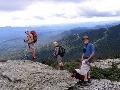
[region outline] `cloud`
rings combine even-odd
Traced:
[[[85,1],[90,1],[90,0],[50,0],[50,1],[54,1],[54,2],[73,2],[73,3],[85,2]],[[49,1],[49,0],[48,0]]]
[[[107,17],[116,16],[113,12],[107,11],[98,11],[94,9],[91,10],[91,9],[84,8],[82,11],[82,14],[80,11],[79,15],[82,16],[89,18],[96,17]]]
[[[24,10],[27,9],[28,6],[34,3],[41,2],[42,3],[46,2],[51,3],[49,2],[54,3],[65,3],[69,2],[76,3],[88,1],[89,0],[0,0],[0,11],[8,12],[9,10],[9,12],[12,11]]]
[[[34,2],[39,0],[0,0],[0,11],[14,11],[28,9],[26,8]]]
[[[12,20],[18,20],[22,18],[17,17],[13,17]]]
[[[34,16],[33,18],[41,20],[44,20],[44,18],[40,16]]]
[[[119,20],[120,12],[120,4],[119,6],[120,0],[82,0],[0,0],[0,20],[3,22],[0,22],[0,26],[17,26],[36,25],[51,24],[68,23],[85,22],[94,21],[115,20]]]

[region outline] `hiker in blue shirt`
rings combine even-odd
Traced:
[[[82,39],[84,43],[83,52],[82,56],[82,60],[85,60],[88,65],[89,63],[90,68],[91,67],[92,59],[95,53],[94,45],[90,43],[89,42],[89,37],[88,36],[84,36]],[[88,81],[86,82],[91,83],[90,76],[90,70],[88,73],[88,78],[84,81]]]

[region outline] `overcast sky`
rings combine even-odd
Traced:
[[[36,25],[55,24],[68,23],[87,22],[103,21],[116,20],[120,20],[120,0],[0,0],[0,26],[29,26]]]

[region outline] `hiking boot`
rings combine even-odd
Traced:
[[[81,85],[84,81],[80,80],[79,80],[80,81],[76,83],[79,84]]]
[[[81,83],[81,86],[88,86],[88,85],[87,81],[83,81],[85,82]]]
[[[60,70],[63,70],[63,66],[60,66]]]
[[[91,79],[89,77],[88,79],[88,83],[91,83]]]
[[[37,62],[36,57],[33,57],[32,61]]]

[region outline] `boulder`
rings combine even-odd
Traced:
[[[81,86],[80,84],[76,84],[75,86],[69,88],[68,90],[120,90],[120,83],[118,82],[113,82],[109,80],[104,79],[96,80],[98,79],[94,80],[96,79],[92,80],[91,84],[88,84],[88,86]]]
[[[75,85],[77,82],[77,80],[71,77],[71,75],[68,71],[64,70],[56,70],[49,66],[42,64],[38,62],[34,62],[26,60],[9,60],[6,62],[1,62],[0,65],[0,90],[66,90],[70,87]]]

